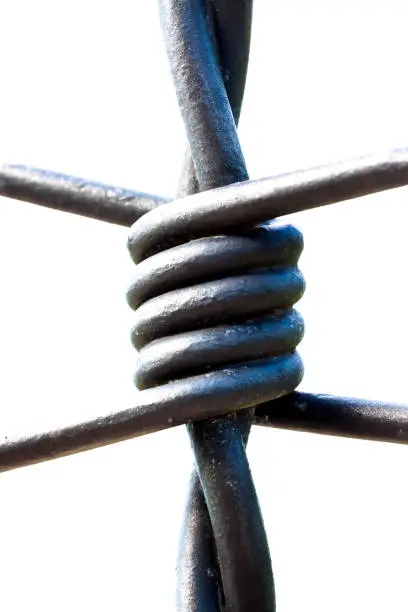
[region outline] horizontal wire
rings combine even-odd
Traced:
[[[14,441],[6,440],[0,445],[0,470],[6,470],[58,457],[122,440],[153,431],[199,419],[220,416],[249,406],[244,393],[240,394],[241,384],[229,389],[223,400],[215,404],[207,401],[205,397],[195,400],[195,392],[200,393],[192,377],[172,384],[141,392],[135,408],[54,431],[43,433]],[[408,150],[404,149],[383,155],[374,156],[321,169],[296,173],[280,178],[263,180],[264,185],[270,183],[261,190],[265,197],[261,202],[261,214],[257,212],[256,207],[242,207],[242,198],[235,199],[229,195],[228,208],[233,209],[234,204],[251,216],[266,220],[273,209],[274,199],[278,198],[284,208],[284,195],[288,189],[291,196],[296,193],[300,207],[304,206],[306,195],[321,193],[331,202],[341,198],[331,191],[333,185],[341,184],[341,197],[353,197],[403,185],[408,181]],[[370,419],[378,429],[368,429],[365,436],[397,442],[406,442],[387,423],[392,422],[398,430],[406,428],[406,409],[387,406],[388,420],[380,417],[377,409],[379,404],[375,402],[368,402],[363,405],[366,412],[353,412],[355,424],[358,416],[363,424]],[[342,423],[329,423],[322,409],[324,400],[314,404],[310,423],[305,417],[299,421],[299,411],[295,411],[278,425],[276,401],[271,404],[271,413],[264,415],[263,424],[323,431],[323,421],[327,432],[337,435],[351,435]],[[196,195],[184,199],[205,197],[205,202],[213,202],[216,191],[220,202],[231,189],[237,194],[238,185]],[[209,374],[227,386],[229,381],[239,379],[238,368],[233,368],[224,377],[221,371]],[[263,384],[262,376],[269,375],[271,370],[263,371],[261,366],[254,366],[246,371],[250,381],[252,373]],[[251,200],[254,182],[241,184],[242,192]],[[259,397],[259,402],[269,400],[268,392],[277,392],[274,377],[265,397]],[[347,400],[341,400],[347,415],[356,407]],[[184,201],[179,200],[160,209],[163,214]],[[69,183],[57,180],[55,184],[68,191]],[[148,228],[144,221],[155,212],[150,212],[138,221]],[[43,186],[44,176],[41,172],[37,178],[39,185]],[[290,371],[294,366],[288,361],[285,366]],[[207,377],[209,394],[212,381]],[[328,403],[328,408],[333,407],[333,403]],[[74,193],[80,188],[74,186]],[[372,408],[373,416],[368,415]],[[261,414],[258,406],[257,415]]]
[[[332,396],[328,395],[295,392],[276,400],[259,405],[256,410],[255,424],[260,425],[328,435],[347,437],[386,442],[408,444],[408,406],[390,404],[373,400],[359,399]]]
[[[331,164],[252,181],[246,181],[188,196],[171,202],[164,207],[149,212],[140,219],[131,230],[129,239],[134,260],[137,263],[163,241],[174,244],[200,237],[219,234],[261,223],[274,218],[340,202],[408,185],[408,147]]]
[[[128,227],[145,213],[162,204],[167,203],[167,199],[118,187],[112,186],[46,170],[37,169],[19,165],[5,165],[0,168],[0,196],[28,202],[62,211],[76,214]]]
[[[340,162],[297,171],[261,179],[246,181],[188,196],[172,201],[168,198],[142,193],[53,172],[16,165],[7,165],[0,168],[0,196],[24,201],[129,227],[144,215],[149,225],[155,225],[156,219],[151,211],[164,204],[168,205],[156,213],[161,217],[166,212],[163,222],[163,234],[173,222],[181,227],[180,216],[187,225],[185,231],[194,230],[205,235],[207,230],[218,225],[220,229],[229,229],[240,224],[261,223],[269,219],[340,202],[408,185],[408,147],[382,153],[355,158]],[[252,203],[253,207],[250,216],[246,210]],[[201,211],[201,217],[197,219],[197,205]],[[233,220],[228,220],[233,209]],[[194,220],[194,227],[190,228]]]
[[[182,402],[183,393],[175,389],[173,384],[158,387],[161,396],[167,397],[167,401],[154,403],[155,389],[144,391],[138,394],[139,400],[135,407],[115,413],[87,420],[77,424],[15,440],[3,439],[0,444],[0,472],[14,469],[100,447],[212,416],[222,416],[229,405],[229,412],[246,408],[246,402],[230,396],[216,405],[209,405],[210,397],[200,400],[197,393],[196,405],[191,406],[191,401]],[[254,424],[336,436],[363,438],[369,440],[408,444],[408,406],[370,400],[301,393],[294,393],[256,406]],[[195,383],[193,377],[188,383],[193,387]],[[195,411],[194,419],[190,416]]]

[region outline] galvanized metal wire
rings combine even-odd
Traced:
[[[272,567],[263,521],[245,450],[252,424],[402,443],[408,442],[408,407],[354,399],[296,393],[304,369],[295,348],[303,337],[303,319],[293,307],[303,294],[304,281],[297,264],[303,245],[301,233],[277,217],[408,184],[408,149],[404,149],[250,182],[237,133],[248,62],[252,8],[252,0],[161,0],[160,11],[164,38],[188,141],[184,166],[176,199],[135,192],[24,166],[4,166],[0,171],[0,195],[131,227],[127,247],[136,266],[134,278],[126,299],[135,312],[132,341],[139,354],[135,381],[140,391],[135,406],[64,428],[14,440],[3,438],[0,442],[0,471],[17,468],[186,423],[195,457],[196,469],[191,477],[178,564],[178,609],[187,612],[275,610],[275,597]]]

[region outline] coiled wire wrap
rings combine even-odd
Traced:
[[[302,247],[301,235],[291,226],[270,224],[222,237],[216,221],[192,236],[184,225],[175,221],[173,228],[176,237],[161,236],[162,225],[156,216],[146,237],[143,217],[133,225],[128,242],[130,253],[137,266],[136,276],[128,294],[128,302],[136,311],[132,340],[139,353],[136,382],[140,390],[192,375],[198,376],[196,383],[215,404],[224,393],[224,381],[239,376],[244,387],[246,378],[251,378],[250,404],[255,405],[268,385],[268,400],[292,391],[301,380],[302,366],[295,349],[303,334],[303,320],[291,307],[303,294],[304,281],[296,266]],[[199,479],[193,473],[179,567],[179,610],[273,610],[275,606],[274,585],[267,541],[260,510],[245,451],[252,414],[243,413],[238,420],[233,414],[218,421],[193,423],[189,428]],[[217,2],[165,0],[161,2],[162,26],[179,102],[186,128],[191,156],[187,155],[178,196],[248,180],[248,176],[236,131],[244,86],[249,43],[251,2]],[[253,384],[258,362],[268,373]],[[229,49],[232,43],[238,49],[243,39],[240,63]],[[229,91],[224,87],[223,75],[228,75]],[[214,370],[218,372],[218,381],[210,375]],[[235,225],[233,211],[229,223]]]

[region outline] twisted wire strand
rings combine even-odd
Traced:
[[[211,521],[198,473],[194,468],[190,481],[190,485],[180,541],[177,571],[177,609],[186,612],[192,609],[194,612],[218,610],[223,606],[225,600]],[[229,0],[217,0],[206,5],[209,24],[208,31],[214,47],[231,108],[236,124],[239,120],[248,64],[252,15],[252,0],[238,0],[234,3]],[[192,156],[188,144],[185,159],[184,168],[179,182],[178,197],[199,192],[199,186]],[[191,262],[200,262],[200,255],[208,258],[208,254],[217,251],[216,244],[208,244],[208,248],[200,251],[184,270],[191,270]],[[215,358],[216,352],[207,356],[210,360]],[[201,270],[195,270],[194,275],[199,277]],[[235,254],[236,258],[243,251],[239,250]],[[247,437],[243,431],[245,442]],[[195,431],[190,431],[192,437]],[[178,355],[185,354],[179,351]],[[212,267],[215,261],[213,257]]]
[[[268,546],[258,502],[243,444],[243,435],[246,439],[250,427],[242,420],[239,426],[232,417],[217,422],[193,424],[189,429],[199,477],[209,515],[209,522],[204,505],[194,533],[187,529],[188,537],[197,538],[200,546],[182,544],[186,549],[183,566],[191,569],[188,580],[180,580],[179,609],[202,609],[208,607],[208,594],[202,595],[203,577],[208,569],[217,582],[209,590],[212,606],[216,606],[216,593],[220,608],[228,610],[274,610],[274,589]],[[200,1],[180,3],[171,0],[161,3],[162,26],[179,102],[189,142],[193,165],[189,164],[191,177],[182,181],[202,191],[248,178],[236,131],[235,122],[224,85],[219,62],[220,45],[216,43],[215,29],[216,15],[210,13],[211,4]],[[230,290],[221,279],[215,287],[214,282],[195,286],[203,277],[198,276],[191,288],[164,294],[165,304],[158,304],[158,317],[166,320],[165,338],[179,329],[188,331],[199,322],[214,324],[238,315],[239,302],[236,281],[230,282]],[[215,360],[209,359],[209,352],[221,354],[221,361],[236,359],[231,343],[226,347],[224,338],[229,332],[216,329],[202,332],[200,339],[190,333],[182,339],[189,347],[182,354],[189,356],[195,367],[201,369]],[[225,271],[214,265],[208,267],[208,257],[204,267],[204,279],[213,279]],[[156,324],[149,300],[146,304],[147,328],[151,331]],[[251,19],[251,3],[241,4],[240,24],[245,13]],[[207,548],[201,545],[205,531],[214,534],[215,545],[207,540]],[[241,90],[237,90],[237,120],[243,93],[244,77]],[[200,501],[198,482],[193,478],[192,494]],[[171,355],[166,364],[173,370],[172,379],[178,374]],[[187,266],[196,259],[189,249]],[[208,252],[211,245],[203,244],[200,253]],[[225,298],[229,290],[231,295],[229,303]],[[172,309],[180,327],[175,328],[175,320]],[[248,30],[248,18],[242,25]],[[159,346],[156,354],[163,354]],[[206,556],[197,556],[205,550]],[[216,391],[213,400],[217,401]]]

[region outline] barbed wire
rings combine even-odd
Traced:
[[[0,472],[86,450],[182,424],[187,425],[197,466],[192,475],[180,546],[178,569],[178,609],[183,612],[266,611],[276,609],[272,566],[263,521],[245,450],[252,424],[393,442],[408,443],[408,408],[372,401],[295,392],[304,370],[296,348],[303,335],[303,319],[293,307],[303,294],[305,283],[297,265],[304,244],[299,230],[275,218],[408,184],[408,149],[402,149],[250,182],[237,132],[249,56],[252,0],[160,0],[160,12],[164,39],[188,142],[176,199],[147,194],[17,165],[0,168],[0,195],[130,227],[128,249],[136,266],[134,278],[126,297],[135,314],[132,341],[139,354],[135,381],[140,391],[134,407],[54,430],[12,440],[5,437],[0,441]]]

